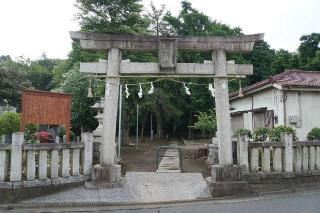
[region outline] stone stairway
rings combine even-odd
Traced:
[[[159,173],[181,173],[180,162],[179,156],[179,152],[177,148],[175,148],[179,146],[178,145],[177,143],[171,143],[170,145],[172,148],[169,147],[166,151],[162,159],[159,164],[158,168],[156,172]]]

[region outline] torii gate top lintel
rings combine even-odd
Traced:
[[[80,44],[83,49],[98,51],[99,50],[109,50],[113,48],[121,50],[138,51],[158,51],[159,63],[128,63],[128,61],[122,61],[120,64],[119,74],[123,77],[126,75],[131,76],[136,74],[138,76],[143,74],[148,75],[159,75],[166,74],[175,75],[178,77],[188,77],[196,75],[200,77],[219,76],[213,63],[208,61],[203,64],[187,63],[176,63],[177,50],[204,52],[214,52],[220,50],[225,53],[230,52],[237,52],[246,53],[252,51],[254,43],[263,39],[264,34],[243,35],[226,37],[222,36],[180,36],[176,37],[156,36],[119,35],[81,32],[70,32],[70,35],[73,40],[80,41]],[[107,61],[96,63],[81,63],[80,67],[80,71],[85,73],[106,74],[108,71]],[[227,73],[223,74],[224,77],[227,74],[230,76],[239,75],[250,75],[254,72],[252,65],[240,64],[242,65],[227,63]]]
[[[221,49],[227,52],[242,52],[244,53],[252,51],[255,42],[263,40],[264,34],[258,34],[234,36],[183,36],[173,37],[159,36],[161,37],[153,36],[131,35],[126,35],[106,34],[74,31],[70,31],[71,39],[80,41],[81,47],[85,49],[94,50],[106,50],[112,48],[118,48],[123,50],[136,51],[158,51],[158,41],[169,40],[176,42],[176,49],[187,51],[196,51],[200,52],[211,51]]]

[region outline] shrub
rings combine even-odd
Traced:
[[[254,137],[254,141],[266,141],[271,130],[267,128],[263,127],[264,128],[259,128],[255,130],[253,135]]]
[[[209,113],[204,112],[200,112],[199,115],[195,116],[197,117],[197,121],[193,124],[195,125],[190,128],[198,129],[203,133],[201,134],[209,133],[210,135],[210,137],[215,133],[217,128],[216,123],[216,117],[213,111],[211,110],[210,109]]]
[[[65,136],[65,127],[60,127],[59,135],[61,142],[63,139],[64,134]],[[69,137],[69,141],[71,142],[75,140],[76,136],[74,132],[70,130],[69,133],[70,133]]]
[[[30,124],[32,123],[28,124],[25,127],[24,133],[24,137],[25,141],[29,142],[30,141],[35,139],[35,135],[34,137],[35,134],[38,130],[38,126],[34,124]],[[33,143],[32,141],[31,143]]]
[[[320,140],[320,128],[313,128],[307,135],[307,140]]]
[[[15,112],[6,112],[0,116],[0,135],[7,134],[11,134],[19,131],[20,123],[20,114]]]
[[[269,139],[272,141],[276,142],[280,142],[281,138],[281,134],[284,133],[292,134],[293,136],[293,140],[294,140],[298,139],[296,137],[296,132],[293,128],[284,126],[283,125],[279,125],[281,126],[278,126],[272,129],[269,134]]]
[[[250,130],[248,129],[240,128],[236,130],[235,135],[245,135],[249,138],[252,138],[252,134]]]
[[[49,133],[45,131],[41,131],[39,132],[38,132],[35,134],[35,138],[41,142],[39,143],[48,143],[49,139]]]

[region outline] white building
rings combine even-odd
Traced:
[[[292,126],[297,132],[297,136],[299,140],[305,140],[308,132],[315,127],[320,127],[320,71],[285,70],[286,71],[257,83],[243,89],[243,96],[241,97],[236,93],[230,94],[230,104],[232,109],[231,114],[232,129],[244,128],[249,129],[252,131],[260,127],[273,127],[279,125]]]

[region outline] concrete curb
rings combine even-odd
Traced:
[[[173,201],[167,202],[161,202],[139,203],[126,203],[118,204],[104,202],[96,203],[92,202],[84,203],[60,203],[26,204],[8,204],[0,205],[0,210],[21,210],[28,209],[26,210],[38,209],[40,208],[45,210],[45,212],[58,212],[70,208],[80,208],[84,210],[94,207],[96,208],[100,208],[100,210],[129,210],[146,208],[151,209],[163,207],[181,206],[192,205],[202,205],[209,204],[214,205],[230,203],[243,202],[255,201],[271,199],[275,199],[287,197],[294,197],[304,195],[309,195],[320,194],[320,188],[316,190],[309,190],[305,188],[302,188],[295,191],[277,191],[267,194],[262,194],[251,196],[244,197],[234,196],[194,200]],[[56,209],[50,209],[54,207]]]

